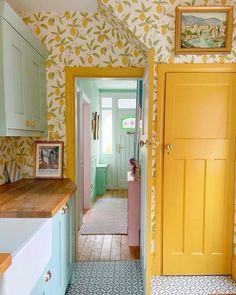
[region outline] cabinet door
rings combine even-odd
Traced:
[[[70,201],[66,205],[66,211],[63,217],[62,230],[62,248],[61,246],[62,252],[62,275],[65,279],[65,288],[66,288],[71,278],[73,270],[74,256],[74,197],[71,197]]]
[[[52,279],[54,274],[53,275],[52,264],[51,261],[45,269],[43,273],[40,277],[36,285],[31,292],[30,295],[52,295],[54,294],[53,291]],[[49,270],[51,272],[51,276],[46,282],[46,275]]]
[[[2,27],[3,25],[3,52],[4,60],[3,58],[4,66],[4,83],[5,93],[7,125],[8,128],[17,129],[26,129],[25,123],[26,119],[24,110],[26,103],[25,98],[24,79],[25,67],[24,69],[26,63],[24,51],[25,49],[25,42],[19,34],[7,23],[3,20]]]
[[[25,112],[27,116],[30,123],[29,129],[39,131],[46,130],[45,122],[47,122],[46,115],[47,117],[47,108],[46,93],[45,62],[43,58],[35,51],[31,47],[29,44],[26,44],[26,48],[28,59],[26,66],[25,64],[26,76],[24,80],[25,92],[26,101],[30,102],[25,105]]]

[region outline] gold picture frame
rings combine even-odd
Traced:
[[[217,7],[182,7],[178,6],[176,9],[176,18],[175,41],[175,54],[226,54],[231,52],[232,44],[233,20],[233,6]]]

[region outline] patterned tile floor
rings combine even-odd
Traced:
[[[232,280],[230,276],[163,276],[161,277],[156,277],[152,279],[152,295],[158,294],[159,295],[169,295],[167,294],[176,295],[197,295],[220,294],[236,294],[236,282]]]
[[[75,269],[71,283],[68,288],[66,295],[103,295],[107,294],[111,295],[115,294],[126,295],[130,294],[135,295],[143,295],[143,288],[140,263],[139,261],[108,261],[104,262],[98,261],[87,261],[85,262],[80,262],[76,263]]]

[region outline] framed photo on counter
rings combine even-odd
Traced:
[[[34,170],[34,174],[35,178],[40,179],[62,179],[63,177],[63,162],[64,146],[64,142],[60,141],[36,141],[35,144],[35,153]]]

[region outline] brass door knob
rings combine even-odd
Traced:
[[[170,151],[173,149],[173,145],[171,144],[167,144],[166,147],[167,150]]]
[[[142,140],[141,139],[139,143],[140,147],[146,146],[147,148],[148,144],[148,140],[144,141]]]

